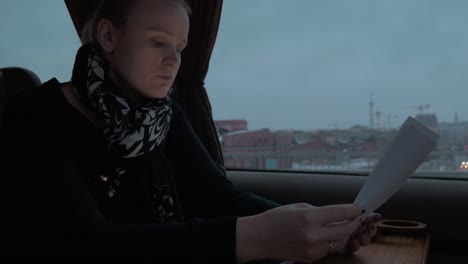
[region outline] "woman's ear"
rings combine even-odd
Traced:
[[[97,29],[97,37],[100,45],[103,49],[105,52],[110,54],[114,52],[116,39],[115,32],[116,34],[115,29],[111,21],[107,19],[101,19],[98,24]]]

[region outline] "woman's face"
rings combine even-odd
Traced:
[[[111,71],[111,77],[123,88],[128,87],[127,96],[145,98],[164,98],[172,86],[181,63],[181,51],[186,47],[189,29],[189,18],[187,12],[181,4],[170,0],[139,0],[129,12],[127,23],[119,27],[111,26],[110,51]]]

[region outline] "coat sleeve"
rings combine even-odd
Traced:
[[[233,184],[218,167],[200,141],[182,110],[176,104],[177,114],[176,123],[172,128],[174,131],[167,145],[167,150],[171,157],[175,176],[180,194],[183,208],[186,215],[194,217],[213,217],[222,215],[227,216],[233,215],[238,216],[244,216],[257,214],[273,208],[279,206],[279,204],[247,191],[243,191],[233,185]]]

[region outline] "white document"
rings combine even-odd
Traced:
[[[375,167],[368,177],[364,185],[355,199],[354,203],[366,209],[362,217],[364,219],[386,202],[389,198],[395,194],[426,158],[436,147],[439,136],[436,132],[420,123],[412,117],[408,117],[399,130],[396,136]]]

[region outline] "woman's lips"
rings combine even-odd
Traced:
[[[164,80],[171,81],[172,79],[172,77],[170,76],[155,76]]]

